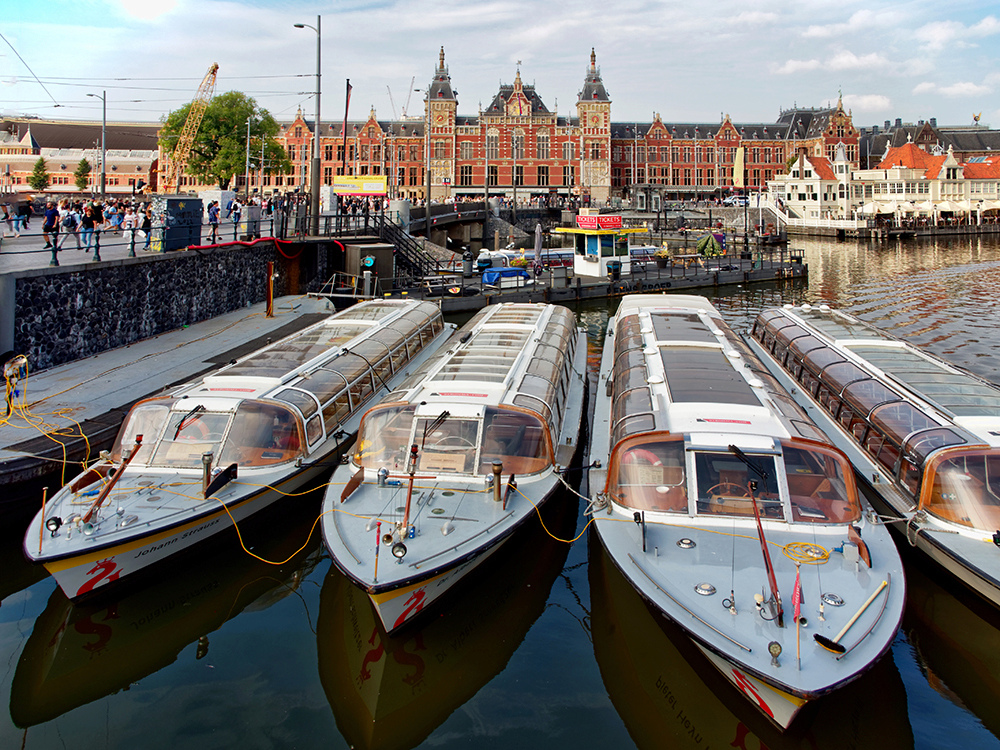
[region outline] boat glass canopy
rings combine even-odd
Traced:
[[[944,520],[990,533],[1000,529],[1000,450],[984,448],[979,449],[943,451],[931,459],[926,468],[919,508]]]
[[[394,474],[406,471],[411,445],[418,446],[418,472],[492,475],[492,461],[502,461],[504,472],[520,475],[538,473],[552,463],[551,445],[544,423],[536,415],[505,407],[484,407],[480,418],[440,414],[436,416],[417,416],[415,404],[390,404],[377,407],[366,414],[360,428],[354,459],[358,465],[375,470],[385,468]]]
[[[713,516],[753,516],[750,481],[755,479],[758,488],[753,492],[762,518],[807,523],[843,523],[858,520],[861,512],[850,468],[839,452],[820,444],[801,440],[780,441],[781,455],[744,452],[754,470],[730,452],[722,450],[686,450],[683,436],[657,432],[625,439],[615,450],[609,475],[609,494],[614,502],[631,510]],[[689,507],[688,496],[696,498],[694,509]],[[785,471],[778,471],[779,460]]]

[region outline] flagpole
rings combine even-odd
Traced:
[[[352,88],[348,77],[346,80],[346,90],[345,109],[344,120],[342,130],[342,175],[346,177],[347,173],[346,169],[347,151],[347,129],[350,94]]]
[[[800,562],[795,560],[796,572],[795,592],[793,596],[794,604],[794,614],[796,626],[796,641],[797,667],[800,672],[801,668],[800,641],[800,610],[801,602],[800,573]]]

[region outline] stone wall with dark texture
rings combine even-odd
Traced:
[[[276,262],[275,297],[296,292],[316,283],[309,273],[302,275],[301,260],[311,257],[313,274],[316,268],[315,249],[299,245],[293,258],[286,243],[281,253],[272,242],[263,241],[249,246],[237,245],[104,262],[87,266],[50,268],[17,273],[14,294],[14,351],[27,355],[32,370],[40,370],[88,356],[261,302],[266,299],[267,261]]]

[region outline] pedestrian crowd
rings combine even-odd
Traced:
[[[46,201],[43,209],[37,211],[30,200],[0,203],[1,220],[0,233],[4,236],[20,237],[22,233],[30,231],[32,220],[40,218],[44,249],[62,250],[67,243],[74,242],[77,250],[90,251],[96,235],[103,233],[119,235],[134,231],[138,237],[145,240],[145,249],[149,249],[152,231],[152,204],[129,199],[111,198],[105,200],[63,199]]]

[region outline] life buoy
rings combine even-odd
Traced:
[[[639,459],[644,459],[654,466],[661,466],[662,462],[653,452],[646,449],[636,448],[627,452],[624,457],[624,463],[637,463]]]

